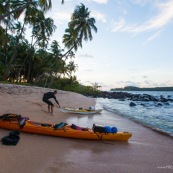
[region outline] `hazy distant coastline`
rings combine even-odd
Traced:
[[[173,91],[173,87],[159,87],[147,88],[143,88],[132,86],[127,86],[123,88],[114,88],[109,90],[112,91]]]

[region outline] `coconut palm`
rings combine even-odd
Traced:
[[[53,19],[49,18],[45,18],[44,16],[39,17],[41,16],[39,14],[38,19],[38,20],[33,27],[32,33],[32,37],[36,39],[36,41],[40,47],[46,48],[45,47],[48,43],[50,37],[53,33],[55,31],[56,27],[54,24],[54,23]]]
[[[50,18],[45,18],[45,17],[42,11],[38,11],[37,15],[34,18],[34,24],[32,32],[32,37],[35,42],[34,41],[31,45],[31,49],[35,45],[37,44],[39,47],[40,48],[44,49],[46,48],[50,37],[53,33],[55,31],[56,27],[54,24],[54,21]],[[29,58],[28,61],[28,71],[27,80],[28,82],[32,82],[31,73],[33,67],[34,69],[33,63],[35,62],[34,59],[33,52],[31,52],[30,56],[29,56],[25,58]]]
[[[10,0],[6,0],[6,1],[2,3],[0,7],[1,8],[0,12],[1,10],[0,15],[0,21],[7,17],[14,18],[14,19],[18,19],[22,13],[27,7],[32,6],[37,4],[38,7],[38,3],[34,1],[30,0],[26,1],[16,0],[15,2]],[[8,7],[8,10],[4,10],[4,9]]]
[[[67,75],[70,76],[71,76],[72,72],[76,72],[76,71],[78,67],[75,63],[74,65],[74,61],[70,61],[68,65],[67,66]]]
[[[94,18],[90,18],[90,13],[86,7],[82,4],[78,6],[76,6],[76,7],[73,14],[72,15],[71,20],[73,20],[69,23],[69,27],[74,29],[78,34],[78,38],[81,43],[83,38],[86,42],[89,38],[89,40],[92,40],[93,37],[92,36],[91,30],[93,29],[96,33],[97,31],[97,29],[95,25],[93,24],[95,24],[95,20]]]
[[[95,25],[95,20],[94,18],[90,18],[90,13],[86,7],[82,4],[78,6],[77,5],[72,15],[71,20],[68,25],[70,27],[64,31],[67,33],[63,35],[63,42],[65,45],[65,47],[69,49],[63,56],[63,57],[65,56],[74,48],[75,51],[77,51],[78,47],[82,47],[82,41],[83,39],[86,41],[90,40],[91,41],[93,37],[92,36],[92,32],[90,31],[95,30],[93,31],[97,32],[97,29]]]
[[[15,18],[19,18],[19,17],[24,10],[29,6],[34,5],[32,4],[36,4],[44,11],[46,11],[52,8],[52,4],[51,0],[39,0],[35,1],[31,0],[27,0],[23,1],[24,0],[18,0],[14,1],[14,2],[10,0],[6,0],[4,3],[3,0],[0,0],[0,20],[4,19],[4,18],[9,16],[11,15],[17,17]],[[7,9],[3,6],[8,5],[10,6],[10,10],[6,11],[5,9]],[[63,5],[64,1],[64,0],[62,0],[61,2]]]
[[[65,30],[65,33],[63,37],[63,42],[65,45],[65,47],[69,49],[63,56],[62,54],[62,57],[66,57],[65,60],[67,59],[69,55],[73,53],[72,50],[73,48],[76,52],[78,48],[79,47],[83,46],[80,44],[82,43],[78,41],[78,37],[76,32],[75,32],[73,28],[69,28]]]
[[[65,44],[66,48],[67,48],[71,50],[74,48],[75,51],[77,51],[78,46],[82,46],[77,44],[81,44],[80,43],[78,40],[78,36],[77,31],[76,33],[73,27],[72,29],[72,27],[67,29],[66,28],[65,33],[63,37],[63,43]]]

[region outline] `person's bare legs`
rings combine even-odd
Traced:
[[[48,113],[51,113],[49,114],[54,115],[53,112],[53,106],[52,105],[48,105]]]
[[[48,107],[48,113],[51,113],[50,106],[49,104]]]
[[[53,116],[53,106],[51,106],[51,113]]]

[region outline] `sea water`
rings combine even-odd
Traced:
[[[168,134],[173,137],[173,102],[169,101],[170,102],[160,103],[163,105],[158,105],[159,102],[150,101],[146,102],[142,101],[132,101],[137,105],[133,107],[130,107],[129,105],[131,101],[126,99],[126,100],[111,99],[103,98],[97,98],[96,101],[99,105],[100,103],[104,109],[111,112],[116,113],[122,116],[126,117],[139,123],[149,127]],[[137,94],[148,94],[159,98],[161,95],[165,98],[168,98],[173,99],[173,92],[156,92],[150,91],[146,92],[142,91],[135,92],[133,91],[128,93]]]

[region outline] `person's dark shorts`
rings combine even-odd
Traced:
[[[43,98],[43,101],[49,105],[52,106],[54,106],[52,102],[49,100]]]

